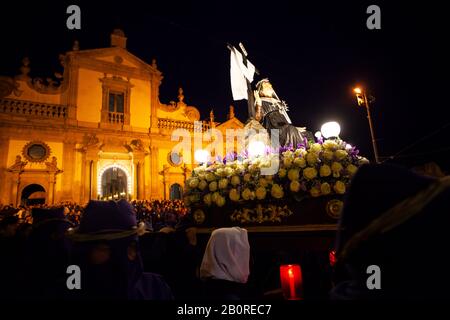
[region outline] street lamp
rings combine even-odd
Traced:
[[[353,90],[356,96],[358,104],[358,106],[363,106],[366,108],[369,125],[371,136],[373,149],[375,160],[376,163],[380,163],[378,154],[378,150],[376,142],[375,136],[370,110],[369,99],[371,103],[372,102],[376,99],[372,96],[367,97],[367,96],[366,92],[362,89],[358,87],[357,87]]]

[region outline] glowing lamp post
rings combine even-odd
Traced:
[[[328,122],[322,125],[321,128],[321,132],[322,136],[326,139],[335,139],[339,138],[339,136],[341,129],[339,123],[332,121],[333,122]]]
[[[369,99],[372,103],[373,102],[375,98],[371,96],[370,95],[368,100],[368,98],[366,92],[362,89],[358,87],[354,89],[354,92],[356,96],[358,105],[360,106],[364,106],[366,108],[369,125],[371,135],[373,150],[376,164],[377,163],[379,163],[378,149],[377,147],[374,130],[371,115],[370,110]]]
[[[254,140],[256,141],[251,141],[249,144],[248,153],[250,158],[255,158],[264,155],[266,147],[264,143],[261,141]]]
[[[283,294],[286,300],[302,300],[301,294],[302,286],[302,274],[300,265],[294,264],[287,265],[280,265],[280,278]]]
[[[210,155],[208,151],[204,149],[199,149],[195,151],[194,155],[195,161],[201,165],[207,166],[206,165]]]

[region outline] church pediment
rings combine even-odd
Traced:
[[[99,65],[106,65],[111,67],[127,69],[137,69],[153,73],[157,73],[160,74],[155,65],[148,64],[139,58],[129,52],[125,49],[118,47],[112,47],[110,48],[94,49],[90,50],[74,51],[69,52],[69,55],[71,55],[82,64],[84,63],[91,64],[95,63]]]

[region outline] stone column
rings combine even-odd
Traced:
[[[76,154],[75,153],[76,144],[75,141],[65,141],[63,145],[63,152],[62,167],[63,171],[62,178],[62,194],[61,201],[73,201],[73,187],[75,171]]]
[[[159,185],[158,164],[158,149],[156,146],[152,146],[151,149],[151,160],[150,165],[151,171],[151,197],[152,199],[159,198],[160,194],[158,190]]]
[[[7,180],[7,174],[6,170],[8,165],[7,162],[9,143],[9,139],[5,137],[1,137],[0,140],[0,203],[1,203],[5,204],[10,202],[10,200],[7,196],[10,190],[9,191]]]

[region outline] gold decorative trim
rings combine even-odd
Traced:
[[[28,143],[24,146],[22,150],[22,154],[24,158],[30,162],[38,163],[46,161],[50,156],[51,152],[50,148],[45,142],[37,140],[33,140]],[[38,145],[43,147],[45,150],[45,154],[42,158],[38,159],[32,158],[28,153],[29,149],[34,145]]]
[[[174,152],[176,155],[177,153],[180,160],[180,162],[178,163],[173,162],[171,155],[172,155],[172,151],[169,151],[167,155],[167,160],[170,165],[174,167],[178,167],[182,165],[183,163],[183,161],[182,152]]]
[[[198,209],[194,211],[193,216],[194,220],[197,224],[201,224],[204,223],[205,219],[205,214],[203,210],[202,209]]]
[[[328,215],[329,216],[334,219],[339,219],[340,217],[343,206],[343,202],[342,201],[337,199],[333,199],[333,200],[328,201],[326,205],[326,211]]]

